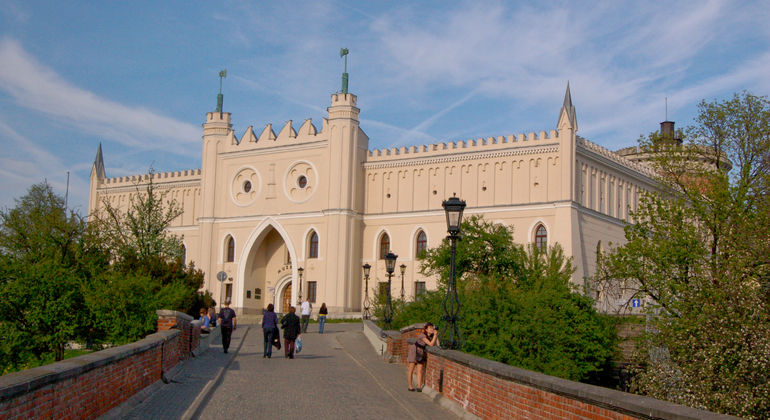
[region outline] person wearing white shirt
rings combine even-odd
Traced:
[[[301,304],[301,319],[302,325],[301,325],[303,333],[307,333],[307,329],[309,322],[310,317],[312,313],[312,305],[308,299]]]

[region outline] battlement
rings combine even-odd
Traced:
[[[188,170],[171,172],[155,173],[152,178],[155,183],[164,182],[193,181],[199,181],[201,177],[201,169],[195,169],[193,170]],[[104,180],[105,186],[115,187],[126,186],[132,186],[149,182],[150,178],[150,174],[142,174],[140,175],[136,175],[108,178]]]
[[[577,139],[577,146],[613,161],[647,176],[654,179],[658,176],[653,170],[646,166],[632,161],[620,154],[621,151],[625,151],[625,155],[629,155],[631,150],[632,149],[636,149],[636,147],[629,147],[617,152],[613,152],[605,148],[578,136]]]
[[[369,151],[367,163],[397,159],[401,159],[413,154],[420,157],[438,156],[452,154],[459,152],[492,151],[517,147],[532,147],[549,144],[546,140],[556,140],[559,136],[557,130],[551,130],[550,133],[541,130],[539,134],[533,133],[492,137],[453,142],[425,145],[393,148],[375,149]]]

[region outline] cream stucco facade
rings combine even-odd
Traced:
[[[301,287],[304,298],[312,288],[317,305],[324,301],[332,313],[361,311],[364,292],[362,264],[372,264],[369,296],[380,282],[388,281],[380,251],[391,249],[407,267],[405,277],[406,296],[413,297],[417,287],[435,288],[437,279],[420,276],[415,256],[419,246],[436,247],[446,237],[446,227],[442,201],[455,195],[467,202],[466,214],[483,214],[487,220],[513,225],[518,243],[533,243],[539,227],[544,227],[548,244],[560,243],[577,267],[573,282],[580,284],[594,271],[596,248],[624,242],[623,228],[643,192],[656,187],[649,167],[631,161],[578,136],[577,118],[568,87],[556,127],[547,131],[446,143],[376,150],[369,150],[369,139],[360,126],[355,94],[333,93],[327,116],[317,128],[309,118],[296,129],[290,120],[276,133],[271,124],[257,134],[251,126],[239,139],[232,129],[230,112],[208,112],[203,128],[201,170],[154,174],[153,183],[183,205],[184,212],[170,231],[184,236],[186,258],[207,274],[204,287],[217,298],[224,293],[231,297],[235,309],[241,313],[259,313],[271,302],[279,312],[298,300],[299,281],[298,268],[304,268]],[[91,177],[90,212],[98,209],[104,199],[118,206],[125,206],[131,193],[148,182],[148,175],[106,178],[100,149]],[[401,275],[397,272],[391,289],[395,297],[401,290]],[[227,280],[221,284],[215,277],[219,271],[227,272]]]

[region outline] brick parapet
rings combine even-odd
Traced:
[[[511,418],[529,418],[556,419],[570,418],[598,420],[655,419],[680,420],[711,419],[715,420],[738,419],[734,417],[691,408],[637,395],[567,380],[507,365],[457,351],[428,347],[429,356],[426,371],[426,385],[472,414],[484,419]],[[405,363],[409,345],[413,344],[420,332],[421,325],[415,324],[398,332],[388,331],[388,354],[395,355],[389,360]]]
[[[193,323],[192,318],[185,314],[172,311],[159,311],[158,332],[134,343],[112,348],[43,366],[5,375],[0,378],[0,420],[11,420],[33,418],[93,419],[101,415],[120,404],[139,391],[161,379],[163,375],[190,354],[190,346],[200,343],[200,326]],[[181,326],[182,330],[168,329],[176,324]]]

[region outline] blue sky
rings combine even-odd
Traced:
[[[642,2],[605,1],[601,2],[400,2],[392,1],[236,2],[232,1],[144,2],[67,2],[0,0],[0,195],[0,207],[11,207],[30,185],[47,179],[62,196],[65,191],[67,171],[71,172],[69,205],[86,213],[90,171],[98,145],[102,143],[108,177],[146,173],[151,164],[160,172],[200,168],[202,123],[216,105],[219,70],[226,69],[224,109],[232,114],[234,128],[239,138],[251,124],[258,133],[268,122],[280,128],[289,119],[297,126],[311,117],[319,128],[332,94],[339,89],[343,62],[339,57],[340,46],[349,48],[350,93],[357,94],[362,128],[370,138],[370,148],[416,145],[554,129],[568,80],[582,136],[612,150],[636,144],[640,135],[654,131],[665,118],[664,98],[668,98],[668,118],[682,127],[693,123],[700,100],[726,99],[745,89],[760,96],[770,94],[770,2],[698,1]]]

